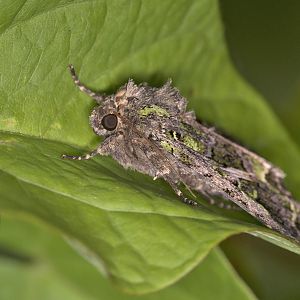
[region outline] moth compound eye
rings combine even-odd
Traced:
[[[103,127],[107,130],[111,131],[115,129],[117,125],[118,121],[117,116],[114,114],[109,114],[105,115],[102,119],[101,123]]]

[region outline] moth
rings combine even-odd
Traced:
[[[105,138],[102,143],[92,152],[81,156],[62,155],[62,158],[76,160],[86,160],[98,155],[110,155],[123,166],[151,176],[155,179],[162,178],[167,182],[182,201],[190,205],[197,206],[196,200],[188,199],[180,189],[180,184],[214,202],[221,198],[232,202],[254,217],[266,226],[282,234],[300,242],[300,203],[294,200],[291,194],[283,185],[284,172],[263,158],[226,138],[210,128],[197,121],[194,113],[186,110],[187,101],[173,85],[170,80],[160,88],[152,87],[145,83],[137,85],[131,79],[114,94],[106,96],[103,94],[94,92],[81,83],[76,75],[74,67],[70,65],[69,67],[73,81],[78,88],[96,101],[97,105],[93,110],[89,118],[91,127],[96,134]]]

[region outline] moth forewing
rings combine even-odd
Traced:
[[[80,90],[91,96],[99,104],[94,109],[90,117],[90,123],[95,133],[104,137],[104,141],[92,153],[81,156],[74,156],[64,155],[63,158],[76,159],[89,159],[97,154],[102,155],[110,155],[124,167],[133,169],[156,178],[162,178],[167,181],[182,201],[188,204],[197,205],[197,201],[186,198],[180,189],[178,184],[183,183],[188,189],[198,192],[210,200],[220,196],[234,203],[253,216],[268,227],[300,242],[300,207],[299,202],[295,201],[283,185],[283,172],[263,158],[217,133],[214,129],[205,126],[196,120],[194,112],[186,111],[187,100],[182,97],[177,89],[172,87],[170,79],[162,88],[151,87],[146,84],[137,85],[131,79],[114,94],[107,96],[92,91],[83,85],[78,79],[73,66],[69,67],[74,82]]]

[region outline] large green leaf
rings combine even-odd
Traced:
[[[76,66],[83,82],[96,89],[109,91],[124,83],[131,76],[137,81],[145,80],[152,84],[160,84],[169,77],[173,78],[174,83],[190,101],[190,107],[194,109],[199,117],[214,124],[282,167],[288,173],[288,184],[296,195],[300,196],[299,183],[300,156],[296,148],[274,116],[257,93],[244,83],[231,66],[224,43],[222,29],[216,1],[207,0],[195,1],[158,1],[48,1],[15,1],[11,3],[1,1],[0,107],[0,171],[1,182],[0,193],[0,208],[13,214],[29,214],[41,219],[64,234],[77,249],[124,290],[139,293],[156,290],[172,283],[194,268],[216,244],[230,235],[242,231],[251,232],[298,253],[300,249],[296,244],[265,228],[244,215],[203,209],[194,209],[179,203],[169,187],[162,182],[154,182],[148,177],[124,170],[109,158],[99,158],[85,162],[62,161],[59,156],[63,153],[80,153],[94,147],[98,143],[88,125],[88,115],[93,103],[75,88],[66,69],[67,64],[71,62]]]
[[[113,288],[96,270],[69,247],[53,232],[48,229],[23,221],[13,221],[5,216],[2,220],[0,235],[0,300],[20,299],[24,300],[53,299],[99,299],[132,300],[138,297],[127,295]],[[192,300],[197,298],[206,299],[239,299],[251,300],[256,299],[248,288],[235,273],[220,250],[213,250],[205,259],[202,264],[177,283],[161,291],[152,294],[139,297],[141,300],[168,299],[178,300],[183,299]]]

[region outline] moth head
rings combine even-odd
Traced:
[[[90,116],[90,122],[91,126],[96,134],[102,136],[107,136],[113,133],[117,130],[119,123],[119,118],[115,104],[114,100],[111,96],[107,96],[109,97],[106,97],[102,104],[94,108]]]

